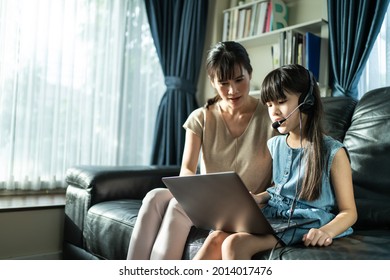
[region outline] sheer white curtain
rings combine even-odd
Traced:
[[[390,5],[388,9],[381,28],[381,29],[366,65],[358,85],[358,89],[359,93],[358,97],[359,99],[368,91],[373,89],[382,87],[386,86],[390,86],[390,20]]]
[[[55,189],[65,187],[64,176],[66,169],[74,165],[116,165],[149,164],[156,113],[165,86],[162,72],[155,50],[145,12],[143,0],[0,0],[0,191]]]

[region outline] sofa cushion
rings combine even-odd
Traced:
[[[353,235],[346,237],[334,240],[332,245],[327,247],[305,247],[303,244],[278,248],[271,254],[271,250],[264,252],[260,252],[254,255],[253,259],[267,260],[271,257],[271,259],[302,260],[325,260],[329,259],[340,260],[369,260],[390,259],[390,237],[388,230],[365,230],[363,231],[356,231]],[[200,248],[208,234],[208,231],[193,227],[190,232],[182,259],[192,259]]]
[[[84,237],[87,250],[103,259],[120,260],[126,259],[130,239],[142,200],[136,200],[124,199],[122,200],[107,201],[96,204],[90,208],[87,214],[84,231]]]
[[[390,237],[387,230],[370,231],[366,230],[364,231],[356,231],[353,235],[333,240],[332,246],[320,247],[306,247],[302,244],[291,247],[279,248],[272,253],[271,259],[298,260],[326,260],[330,259],[335,260],[377,260],[382,259],[387,261],[390,257]],[[253,257],[256,259],[268,259],[270,255],[270,250],[264,254],[257,254]]]
[[[350,155],[356,203],[358,210],[358,221],[355,227],[384,228],[389,228],[390,224],[390,170],[389,166],[390,136],[390,88],[381,88],[366,93],[359,102],[355,109],[351,125],[345,136],[344,143],[348,150]]]

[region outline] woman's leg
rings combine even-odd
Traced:
[[[155,241],[151,254],[151,259],[160,259],[181,260],[186,241],[192,225],[192,223],[182,208],[176,200],[173,197],[170,201],[165,213],[160,229]]]
[[[132,234],[128,252],[127,259],[140,260],[145,260],[150,259],[153,246],[158,233],[168,205],[173,196],[168,189],[158,188],[150,191],[143,200]]]
[[[222,259],[227,260],[250,260],[254,254],[258,252],[268,250],[273,248],[278,243],[276,238],[272,234],[266,235],[254,235],[247,233],[236,233],[231,235],[225,239],[222,245]],[[279,243],[277,247],[280,247]]]
[[[222,231],[212,231],[208,236],[204,242],[202,246],[193,259],[196,260],[221,260],[222,258],[222,245],[224,241],[230,234],[226,233]]]

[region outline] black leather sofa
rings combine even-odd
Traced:
[[[349,150],[353,172],[354,189],[358,213],[358,220],[354,227],[354,234],[348,237],[336,240],[329,247],[305,247],[301,245],[276,249],[272,255],[272,259],[344,259],[349,260],[390,259],[390,88],[381,88],[367,93],[358,103],[347,97],[331,97],[323,98],[325,109],[325,125],[329,134],[343,142]],[[161,177],[179,174],[179,167],[145,166],[112,167],[98,166],[77,166],[69,169],[67,175],[68,187],[66,193],[64,245],[63,250],[64,259],[125,259],[132,231],[143,196],[152,188],[162,187]],[[183,255],[183,259],[191,259],[204,241],[208,231],[192,227]],[[270,251],[255,254],[254,259],[269,259]]]

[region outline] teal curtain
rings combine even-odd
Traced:
[[[208,0],[145,0],[145,4],[152,34],[165,78],[165,82],[167,89],[160,103],[157,117],[151,163],[158,165],[180,165],[184,148],[185,132],[182,126],[190,113],[198,107],[195,95],[202,59],[206,30],[208,6]]]
[[[328,0],[329,41],[330,45],[331,75],[333,82],[333,96],[349,96],[355,99],[358,99],[358,93],[357,86],[363,70],[381,27],[390,0]]]

